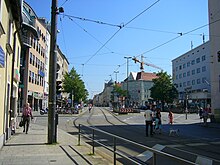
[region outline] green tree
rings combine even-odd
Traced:
[[[164,72],[162,71],[158,73],[157,74],[158,78],[154,79],[153,80],[154,85],[150,88],[151,92],[151,97],[156,101],[161,101],[162,105],[162,109],[164,110],[164,104],[167,103],[172,103],[178,96],[178,92],[172,81],[172,80],[171,76],[166,73],[168,72]]]
[[[73,67],[70,72],[65,74],[64,77],[63,81],[62,81],[63,83],[63,87],[64,91],[71,94],[72,96],[73,94],[74,101],[79,102],[82,100],[83,101],[85,101],[87,99],[88,93],[87,89],[86,89],[83,81],[82,81],[80,76]]]
[[[112,102],[114,98],[115,93],[118,97],[125,97],[126,95],[126,90],[124,90],[121,88],[122,87],[117,84],[116,83],[113,87],[113,89],[112,94],[113,94],[111,98],[112,98]]]

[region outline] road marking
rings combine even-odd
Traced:
[[[195,163],[199,164],[200,165],[212,165],[213,161],[210,159],[204,157],[198,156]]]
[[[185,145],[189,146],[198,146],[209,145],[206,143],[190,143]]]
[[[172,145],[165,145],[168,147],[173,148],[180,147],[184,147],[184,145],[179,144],[176,144]]]
[[[144,162],[145,162],[151,158],[152,158],[153,154],[153,152],[147,150],[147,151],[144,152],[138,155],[137,154],[137,158]],[[152,148],[159,151],[163,150],[165,147],[165,146],[158,144],[157,144],[152,147]]]

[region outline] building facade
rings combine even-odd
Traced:
[[[22,19],[21,14],[21,7],[22,2],[19,0],[11,0],[3,1],[5,0],[0,0],[0,85],[0,92],[1,90],[0,99],[0,149],[4,144],[14,132],[16,128],[17,118],[17,105],[19,88],[20,72],[19,68],[20,66],[20,61],[21,43],[22,45],[21,38],[21,23],[20,25]]]
[[[220,36],[219,38],[220,34],[219,27],[220,29],[220,23],[219,18],[220,20],[220,14],[219,10],[220,2],[219,0],[210,0],[208,1],[209,13],[209,28],[211,51],[210,55],[211,61],[211,65],[210,69],[211,73],[210,75],[211,83],[211,88],[212,108],[213,113],[214,111],[215,117],[220,123],[220,120],[220,75]]]
[[[122,89],[124,90],[128,90],[129,95],[128,100],[129,98],[129,105],[138,107],[141,106],[145,106],[147,103],[152,101],[152,97],[151,99],[150,94],[151,93],[149,89],[153,86],[153,79],[157,78],[156,74],[144,72],[142,71],[143,72],[134,73],[136,72],[131,72],[128,78],[123,82],[122,83]]]
[[[48,42],[46,40],[47,30],[47,26],[39,19],[38,18],[33,9],[25,2],[23,4],[23,23],[24,27],[23,34],[27,39],[29,42],[29,44],[24,46],[22,54],[22,60],[23,64],[21,67],[23,80],[22,78],[21,83],[23,87],[21,91],[21,106],[22,108],[24,104],[28,102],[34,111],[37,111],[43,108],[44,93],[45,81],[45,72],[46,54],[46,50]]]
[[[57,48],[57,68],[56,79],[57,85],[58,83],[61,88],[60,90],[61,90],[59,94],[57,94],[57,106],[62,107],[63,105],[64,107],[67,102],[69,95],[68,93],[62,91],[62,81],[64,77],[65,74],[68,73],[68,69],[69,63],[67,59],[60,49],[58,45]]]
[[[211,101],[210,70],[211,61],[210,60],[210,41],[207,42],[176,58],[172,61],[172,70],[173,82],[175,85],[178,91],[179,95],[179,100],[183,102],[187,99],[188,100],[200,106],[206,107]]]

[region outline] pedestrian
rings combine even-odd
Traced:
[[[170,109],[168,116],[169,120],[169,124],[173,125],[171,124],[173,124],[173,120],[174,116],[171,110]]]
[[[208,113],[208,109],[206,108],[204,109],[203,110],[203,115],[202,113],[203,118],[204,126],[207,126]]]
[[[162,128],[161,114],[160,109],[161,108],[157,108],[156,111],[155,124],[155,131],[157,131],[158,129],[159,133],[160,135],[162,131],[161,127]]]
[[[24,126],[23,132],[26,132],[27,135],[29,127],[30,122],[30,118],[33,119],[32,110],[29,104],[30,103],[26,103],[26,104],[23,109],[22,115],[23,121],[23,128]]]
[[[89,104],[89,114],[92,108],[92,104]]]
[[[152,115],[152,111],[150,106],[147,106],[147,109],[144,114],[146,127],[146,136],[148,136],[148,131],[150,126],[150,134],[152,137],[153,133],[153,122]]]
[[[203,117],[203,108],[201,106],[199,110],[199,116],[201,120]]]

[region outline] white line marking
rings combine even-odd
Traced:
[[[138,155],[137,154],[137,158],[144,162],[145,162],[151,158],[152,158],[153,154],[152,152],[147,150],[147,151],[144,152]],[[154,145],[152,148],[157,150],[160,151],[164,149],[165,147],[165,146],[158,144]]]
[[[212,162],[214,162],[210,159],[204,157],[198,156],[195,163],[199,164],[200,165],[212,165]]]

